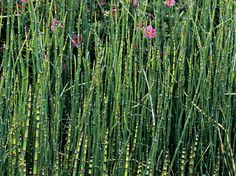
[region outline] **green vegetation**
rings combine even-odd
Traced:
[[[32,0],[27,3],[19,1],[3,0],[0,4],[0,169],[0,175],[12,176],[37,175],[59,176],[64,175],[113,175],[117,176],[166,175],[179,175],[236,176],[236,27],[236,5],[234,0],[178,0],[173,7],[166,7],[165,2],[157,0],[147,0],[139,1],[139,6],[130,5],[129,1],[67,0]],[[156,36],[152,38],[145,37],[145,28],[150,25],[156,29]]]

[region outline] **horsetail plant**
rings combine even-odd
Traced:
[[[234,0],[222,1],[217,0],[199,1],[159,1],[151,0],[135,1],[93,0],[89,1],[43,0],[31,0],[23,1],[1,0],[0,6],[0,175],[36,175],[74,175],[127,175],[216,175],[236,175],[236,117],[236,79],[236,61],[235,4]]]

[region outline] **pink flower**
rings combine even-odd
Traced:
[[[74,34],[73,41],[72,40],[74,47],[78,48],[78,35],[76,34]]]
[[[28,0],[21,0],[22,3],[28,3]]]
[[[130,1],[130,6],[132,6],[132,4],[136,9],[137,8],[139,7],[139,1],[137,0],[131,0]],[[133,3],[133,1],[134,1],[134,6]]]
[[[166,3],[166,7],[173,7],[175,3],[175,0],[166,0],[165,5]]]
[[[55,28],[54,29],[55,21],[57,19],[54,18],[51,23],[51,26],[50,27],[53,32]]]
[[[112,10],[112,15],[114,16],[118,13],[118,9],[116,5],[115,5]]]
[[[103,0],[99,2],[100,7],[101,6],[103,6],[107,3]]]
[[[51,26],[50,27],[53,32],[55,30],[55,26],[59,26],[57,27],[62,28],[62,26],[61,22],[56,20],[56,18],[54,18],[51,23]]]
[[[50,24],[52,25],[50,27],[53,32],[55,28],[54,29],[54,24]]]
[[[156,29],[154,28],[150,25],[148,26],[144,29],[144,35],[148,38],[155,38],[156,36]]]
[[[24,10],[24,6],[20,4],[16,4],[17,7],[19,11],[16,13],[21,14],[21,12],[25,11]]]

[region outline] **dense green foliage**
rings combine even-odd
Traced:
[[[27,3],[13,0],[0,1],[0,153],[0,175],[18,176],[29,175],[96,175],[134,176],[139,175],[213,175],[236,176],[236,27],[236,5],[234,0],[178,0],[173,7],[166,7],[164,0],[147,0],[139,1],[139,6],[130,5],[129,1],[67,0],[32,0]],[[156,29],[156,36],[152,39],[145,36],[145,28],[149,25]]]

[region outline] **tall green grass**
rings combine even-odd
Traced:
[[[99,6],[97,1],[35,0],[25,4],[19,1],[5,0],[0,3],[0,48],[0,171],[0,175],[74,175],[164,175],[227,175],[232,176],[236,175],[236,55],[236,10],[234,1],[204,0],[179,0],[172,9],[166,7],[164,1],[146,0],[140,1],[137,9],[130,5],[128,1],[107,1],[104,6]],[[140,26],[147,26],[150,24],[157,29],[157,36],[153,39],[146,38]],[[54,32],[50,28],[53,17],[62,23],[62,28],[55,26]],[[74,47],[72,42],[74,34],[78,34],[78,48]],[[112,13],[116,5],[117,11]],[[21,9],[17,4],[24,5]]]

